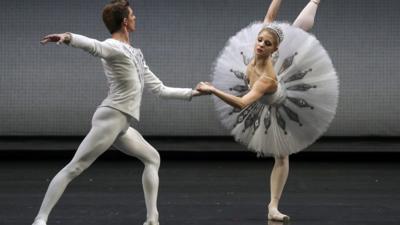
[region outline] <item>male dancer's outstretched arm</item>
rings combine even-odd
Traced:
[[[59,45],[63,43],[71,46],[77,48],[79,48],[87,52],[96,57],[99,57],[105,59],[109,59],[121,53],[117,52],[108,42],[101,42],[95,39],[89,38],[85,36],[77,34],[66,32],[67,33],[55,34],[51,34],[44,37],[40,42],[42,44],[46,44],[49,42],[55,42]]]
[[[160,98],[165,99],[171,99],[186,100],[190,101],[191,100],[193,96],[198,96],[203,95],[206,93],[202,93],[196,90],[195,90],[188,88],[183,88],[171,87],[164,85],[162,81],[151,71],[147,65],[145,65],[144,82],[147,89],[152,93]],[[200,85],[199,83],[197,86]]]
[[[42,44],[45,44],[49,42],[55,42],[58,44],[64,43],[73,47],[79,48],[93,55],[94,56],[106,59],[117,56],[119,52],[114,50],[112,46],[107,43],[101,42],[95,39],[89,38],[82,35],[66,32],[68,33],[57,34],[53,34],[45,36],[41,41]],[[194,96],[199,96],[204,94],[194,89],[188,88],[181,88],[171,87],[165,86],[161,80],[149,69],[148,65],[144,61],[144,81],[146,86],[152,93],[161,98],[168,99],[173,99],[190,100]]]
[[[108,43],[99,41],[82,35],[67,32],[60,34],[53,34],[45,36],[41,41],[42,44],[45,44],[49,42],[56,42],[58,45],[63,43],[74,47],[79,48],[89,53],[94,56],[106,59],[109,59],[117,56],[122,53],[117,51]],[[204,95],[204,93],[201,93],[195,89],[187,88],[181,88],[171,87],[165,86],[161,80],[149,69],[148,65],[144,61],[144,81],[146,86],[152,93],[161,98],[168,99],[172,99],[191,100],[192,96],[197,96]]]

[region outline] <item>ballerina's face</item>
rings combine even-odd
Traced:
[[[254,49],[255,54],[257,55],[264,56],[268,56],[270,55],[277,50],[277,39],[276,35],[272,34],[270,31],[266,30],[262,30],[258,35]]]

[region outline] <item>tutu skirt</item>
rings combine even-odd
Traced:
[[[317,140],[327,129],[334,117],[338,101],[338,79],[329,55],[317,39],[312,35],[300,29],[285,23],[274,23],[282,29],[284,35],[284,39],[279,48],[272,56],[279,84],[276,93],[265,95],[258,101],[241,110],[228,105],[217,97],[213,97],[217,113],[223,125],[230,130],[235,140],[247,146],[249,150],[256,152],[260,156],[286,156],[301,151]],[[262,23],[253,23],[230,38],[214,64],[212,79],[213,85],[223,91],[238,96],[244,96],[249,90],[245,73],[247,65],[253,57],[253,51],[257,36],[263,25]]]

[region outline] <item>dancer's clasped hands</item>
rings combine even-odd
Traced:
[[[207,94],[212,94],[212,93],[215,88],[210,82],[201,82],[196,86],[196,90],[200,92],[200,93]]]

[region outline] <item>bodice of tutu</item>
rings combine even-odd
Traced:
[[[279,83],[278,84],[277,90],[273,93],[266,94],[258,101],[266,105],[270,105],[274,106],[277,105],[284,103],[283,102],[286,98],[287,97],[285,88]]]

